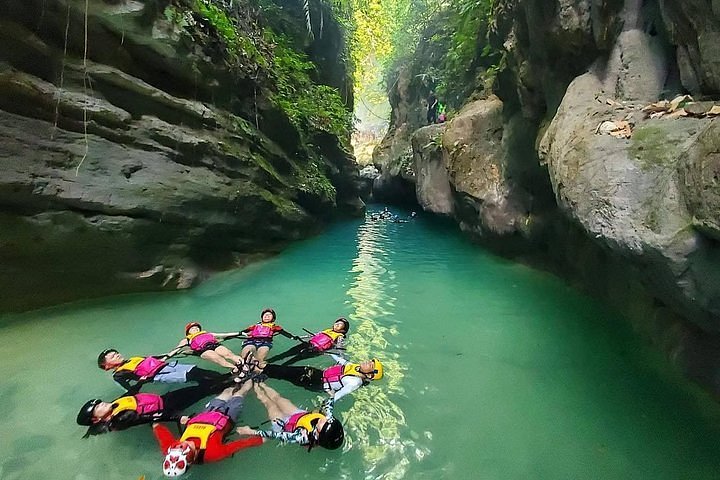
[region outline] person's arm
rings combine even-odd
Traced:
[[[349,376],[344,378],[343,379],[343,386],[340,390],[336,391],[333,397],[335,401],[351,393],[359,388],[364,384],[361,378],[353,376]]]
[[[321,413],[327,417],[332,419],[333,415],[334,403],[335,399],[331,397],[327,399],[322,403],[321,408]]]
[[[309,443],[306,435],[301,430],[297,430],[294,432],[278,432],[262,430],[255,430],[247,426],[243,427],[238,427],[237,432],[241,435],[250,435],[265,438],[277,439],[284,443],[294,443],[302,445],[306,445]]]
[[[254,436],[240,439],[223,444],[221,435],[219,432],[212,435],[209,440],[203,458],[204,462],[211,462],[218,461],[233,455],[238,451],[243,449],[262,445],[264,442],[264,438],[258,436]]]
[[[345,335],[342,335],[338,337],[335,342],[335,348],[342,349],[346,348],[345,347],[346,338]]]
[[[183,342],[173,349],[168,352],[164,354],[159,356],[154,357],[160,360],[165,361],[181,352],[187,345],[184,340]]]
[[[144,417],[140,415],[135,411],[127,410],[116,414],[110,421],[110,430],[115,431],[123,430],[138,425],[151,422],[153,418]]]
[[[279,327],[275,327],[276,329],[274,333],[278,333],[286,337],[297,341],[304,342],[304,340],[300,337],[290,333],[283,328],[278,326]]]
[[[343,357],[335,354],[333,353],[330,354],[331,357],[337,364],[344,365],[348,363],[349,363],[349,361]]]
[[[153,434],[159,445],[162,452],[165,453],[172,444],[176,442],[176,440],[173,435],[167,427],[158,423],[153,423],[152,426]]]
[[[130,392],[130,396],[137,392],[140,388],[139,381],[139,377],[131,372],[118,372],[113,374],[113,380],[121,386],[125,391]],[[133,386],[132,381],[138,382]]]
[[[215,333],[211,332],[212,335],[221,340],[232,337],[238,337],[243,334],[240,332],[218,333]]]

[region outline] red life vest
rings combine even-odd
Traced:
[[[367,382],[365,375],[359,372],[359,364],[348,363],[344,365],[339,364],[328,368],[323,371],[323,378],[324,388],[328,390],[334,390],[331,384],[334,382],[338,382],[342,383],[342,378],[346,376],[355,376],[361,378],[363,382]]]
[[[292,433],[299,428],[305,429],[309,434],[314,428],[311,422],[318,419],[325,418],[323,414],[312,412],[301,411],[291,416],[283,426],[283,431]]]
[[[323,382],[327,384],[334,382],[338,382],[344,375],[344,365],[336,365],[323,370]]]
[[[193,438],[197,438],[200,442],[200,448],[204,450],[207,446],[207,442],[211,435],[216,431],[223,431],[230,423],[229,417],[217,411],[208,411],[198,414],[189,420],[186,428],[181,437],[180,441],[184,441]]]
[[[160,395],[149,393],[139,393],[133,396],[121,397],[113,402],[114,407],[112,413],[113,417],[124,411],[130,410],[135,411],[140,415],[156,413],[163,410],[163,401]]]
[[[248,332],[248,336],[252,338],[272,338],[274,334],[274,323],[259,323],[252,326],[251,330]]]
[[[205,346],[211,343],[217,343],[218,341],[215,336],[210,333],[203,331],[193,334],[189,335],[186,337],[189,341],[190,348],[194,351],[198,351],[202,350]]]
[[[310,339],[310,343],[319,351],[325,351],[330,349],[334,347],[337,339],[344,334],[336,332],[331,329],[326,329],[316,334]]]
[[[163,368],[168,364],[153,357],[132,357],[124,363],[116,368],[114,373],[125,371],[129,371],[140,377],[151,377],[158,373]]]
[[[153,357],[146,357],[137,367],[135,371],[136,374],[142,377],[151,377],[158,373],[158,372],[168,364],[160,360]]]

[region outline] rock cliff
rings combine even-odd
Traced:
[[[352,109],[351,85],[341,60],[345,41],[329,10],[325,12],[323,44],[308,38],[303,19],[271,3],[238,2],[224,10],[219,2],[180,0],[6,0],[0,4],[0,283],[4,292],[1,309],[21,309],[81,297],[151,289],[188,287],[205,272],[237,266],[317,231],[328,218],[338,214],[362,212],[357,168],[347,146],[350,140],[331,124]],[[336,95],[340,101],[326,106],[329,113],[312,111],[301,103],[303,94],[286,95],[295,90],[307,92],[322,91],[324,99]],[[291,71],[277,60],[282,55],[300,65]],[[307,79],[311,60],[318,66]]]
[[[416,196],[423,209],[452,217],[473,237],[505,254],[528,258],[562,274],[576,284],[612,302],[686,374],[720,395],[720,188],[720,118],[703,113],[719,101],[720,12],[716,1],[517,0],[497,2],[491,41],[503,54],[503,65],[491,92],[478,85],[478,94],[454,114],[448,125],[408,128],[415,133],[390,132],[396,152],[405,148],[398,138],[411,138]],[[428,87],[419,85],[413,93],[394,88],[391,98],[422,98]],[[401,102],[395,101],[394,108],[408,110]]]

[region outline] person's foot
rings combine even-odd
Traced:
[[[239,363],[233,370],[233,379],[236,384],[241,384],[249,378],[252,373],[252,367],[247,363]]]
[[[265,382],[269,377],[265,374],[263,373],[259,373],[255,375],[254,375],[252,379],[252,381],[256,383],[257,384]]]

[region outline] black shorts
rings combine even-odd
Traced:
[[[221,345],[217,342],[212,342],[205,345],[199,350],[193,350],[193,354],[199,356],[203,353],[207,351],[214,350]]]

